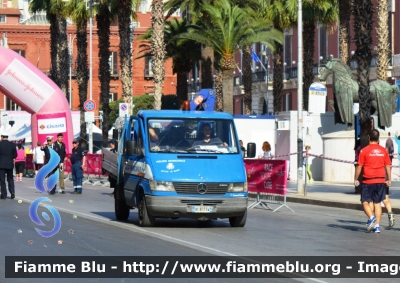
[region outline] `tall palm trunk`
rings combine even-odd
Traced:
[[[249,115],[252,113],[252,72],[251,65],[252,59],[251,52],[251,48],[250,46],[246,46],[246,47],[242,49],[242,56],[243,63],[242,68],[243,76],[244,98],[244,114]]]
[[[273,78],[273,103],[274,113],[277,112],[281,111],[282,106],[282,102],[283,80],[283,45],[279,43],[276,43],[276,48],[274,52],[273,53],[273,63],[274,67]]]
[[[188,87],[187,76],[187,72],[177,72],[177,86],[176,90],[177,96],[178,106],[182,105],[183,101],[188,100]]]
[[[84,139],[86,138],[86,124],[84,120],[84,103],[87,99],[88,81],[89,80],[87,48],[87,23],[86,19],[82,19],[82,20],[76,23],[77,29],[77,72],[76,76],[78,85],[79,95],[80,122],[80,137]]]
[[[314,55],[315,47],[314,49],[315,33],[315,22],[311,21],[304,24],[303,29],[303,40],[304,52],[303,75],[303,110],[308,110],[308,97],[309,89],[314,80],[313,68],[314,66]]]
[[[57,22],[57,28],[58,32],[57,43],[58,47],[57,54],[57,65],[58,85],[64,94],[67,94],[68,90],[69,68],[69,55],[67,38],[66,25],[66,19],[58,17]]]
[[[223,108],[223,76],[222,72],[218,67],[216,70],[215,85],[214,87],[216,95],[216,110],[221,112],[221,111],[225,110]]]
[[[359,92],[358,94],[359,98],[359,118],[361,125],[361,133],[367,127],[367,123],[370,117],[371,105],[371,95],[369,89],[369,80],[371,57],[372,32],[373,16],[373,5],[372,0],[354,0],[353,12],[354,16],[354,31],[355,33],[354,38],[357,48],[355,53],[358,65],[357,72],[358,76]]]
[[[202,79],[201,84],[201,88],[213,88],[213,74],[214,56],[214,52],[213,48],[206,46],[202,46],[201,51],[202,55],[201,66],[201,77]]]
[[[163,15],[164,11],[163,2],[162,0],[153,0],[151,5],[152,17],[152,27],[153,31],[151,43],[151,51],[153,58],[153,70],[154,78],[153,76],[154,86],[154,110],[160,110],[161,108],[162,87],[164,79],[165,74],[164,63],[165,52],[164,35],[163,28],[164,30],[164,19]]]
[[[57,39],[58,35],[57,22],[57,18],[55,14],[49,12],[47,16],[49,20],[50,24],[50,56],[51,58],[50,77],[57,86],[58,84],[57,61]]]
[[[110,44],[110,36],[111,14],[108,6],[103,4],[104,5],[99,6],[98,14],[96,16],[97,28],[98,26],[97,32],[99,39],[99,49],[98,53],[99,59],[99,71],[100,93],[100,99],[102,106],[103,116],[102,127],[103,147],[107,147],[108,135],[109,128],[110,122],[109,118],[110,110],[109,104],[110,82],[110,69],[109,62],[110,50],[109,52]]]
[[[183,62],[181,61],[184,61],[179,59],[174,62],[173,73],[178,75],[177,76],[177,84],[176,88],[177,100],[179,106],[182,105],[183,101],[188,100],[188,89],[187,74],[190,72],[191,68],[191,60],[187,60]]]
[[[233,90],[233,68],[228,68],[230,69],[224,69],[222,72],[222,82],[223,102],[223,111],[229,113],[233,115],[234,114],[233,103],[233,94],[232,96]]]
[[[377,52],[378,56],[377,65],[377,79],[386,81],[387,77],[387,69],[389,61],[389,54],[390,50],[389,41],[388,11],[388,0],[379,0],[378,3],[378,17],[377,15],[378,23],[377,33],[378,43],[378,48]]]
[[[340,58],[344,63],[348,65],[349,63],[349,58],[350,36],[350,21],[352,5],[351,4],[351,0],[340,0],[339,3],[339,14],[340,20],[339,18],[340,23],[339,32],[339,40]]]
[[[126,104],[128,102],[130,114],[132,110],[130,107],[132,100],[132,66],[131,43],[130,39],[131,37],[131,27],[130,29],[131,20],[132,0],[118,0],[118,14],[119,34],[120,44],[119,49],[121,72],[122,95]]]

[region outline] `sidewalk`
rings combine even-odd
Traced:
[[[360,199],[360,195],[354,193],[354,185],[350,184],[342,184],[316,181],[312,184],[307,184],[306,192],[306,196],[297,194],[297,182],[288,182],[288,187],[287,202],[292,202],[317,205],[342,208],[362,210]],[[400,214],[400,181],[393,181],[389,191],[389,194],[394,214]],[[385,208],[383,211],[386,212]]]

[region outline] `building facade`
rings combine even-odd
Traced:
[[[50,39],[49,24],[44,14],[30,15],[28,11],[28,1],[0,1],[0,34],[3,38],[2,42],[25,58],[46,74],[49,74],[51,62],[50,57]],[[134,23],[132,51],[132,95],[137,96],[154,93],[154,87],[151,61],[148,57],[135,60],[139,55],[140,46],[143,42],[134,39],[143,34],[151,25],[150,0],[143,1],[138,14],[138,22]],[[118,22],[114,21],[111,26],[110,39],[110,66],[111,76],[109,101],[115,101],[122,97],[122,86],[120,78]],[[75,75],[76,71],[75,61],[77,56],[76,35],[76,28],[70,21],[67,26],[68,42],[72,59],[70,63],[70,80],[68,93],[65,94],[67,98],[71,97],[71,110],[79,110],[78,86]],[[92,39],[92,56],[93,60],[92,77],[93,88],[92,93],[93,100],[99,104],[100,87],[99,74],[98,38],[95,18],[93,18]],[[163,90],[163,94],[176,94],[176,77],[172,72],[172,60],[165,60],[165,76]],[[0,109],[11,110],[23,110],[11,100],[0,93]],[[87,38],[89,42],[89,25]],[[90,53],[88,41],[88,58]]]
[[[270,51],[264,46],[256,43],[253,48],[260,59],[260,63],[253,62],[253,71],[252,112],[256,114],[273,114],[273,57]],[[284,84],[281,111],[297,110],[297,90],[298,32],[296,28],[284,32],[284,50],[283,54],[284,62]],[[392,84],[399,84],[400,72],[400,1],[389,0],[389,16],[388,20],[389,30],[389,39],[391,58],[387,73],[387,81]],[[339,44],[338,27],[333,33],[329,33],[321,26],[316,25],[315,34],[315,41],[314,66],[313,70],[315,83],[319,81],[319,75],[323,71],[324,65],[328,57],[331,56],[335,58],[339,58]],[[234,87],[234,108],[235,114],[243,114],[243,91],[241,73],[241,54],[239,52],[235,57],[239,67],[235,70]],[[376,60],[377,56],[376,52],[377,40],[376,30],[377,24],[377,1],[373,1],[375,7],[373,20],[374,24],[373,33],[373,42],[371,47],[373,58],[371,63],[370,78],[371,81],[376,80]],[[349,53],[351,57],[350,66],[356,75],[357,63],[353,55],[356,48],[354,41],[354,33],[351,19],[350,27],[351,31],[351,43],[349,47]],[[333,100],[332,79],[331,75],[326,82],[328,95],[325,108],[327,112],[333,111],[328,104],[328,100]],[[308,93],[303,93],[303,95],[308,95]]]

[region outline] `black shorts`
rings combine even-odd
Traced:
[[[389,195],[389,187],[387,186],[385,186],[385,191],[386,195]]]
[[[35,170],[38,170],[43,167],[43,164],[35,164],[37,163],[34,164]]]
[[[361,197],[361,202],[370,202],[379,203],[382,201],[386,199],[386,189],[385,191],[386,184],[384,183],[379,183],[375,184],[362,184]]]
[[[23,173],[25,166],[25,161],[17,161],[19,162],[15,162],[15,164],[16,174],[20,174]]]

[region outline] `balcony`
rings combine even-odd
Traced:
[[[153,73],[151,69],[145,69],[144,72],[144,77],[147,78],[152,78],[154,77]]]
[[[120,73],[121,73],[119,69],[110,69],[110,76],[113,78],[120,77]]]

